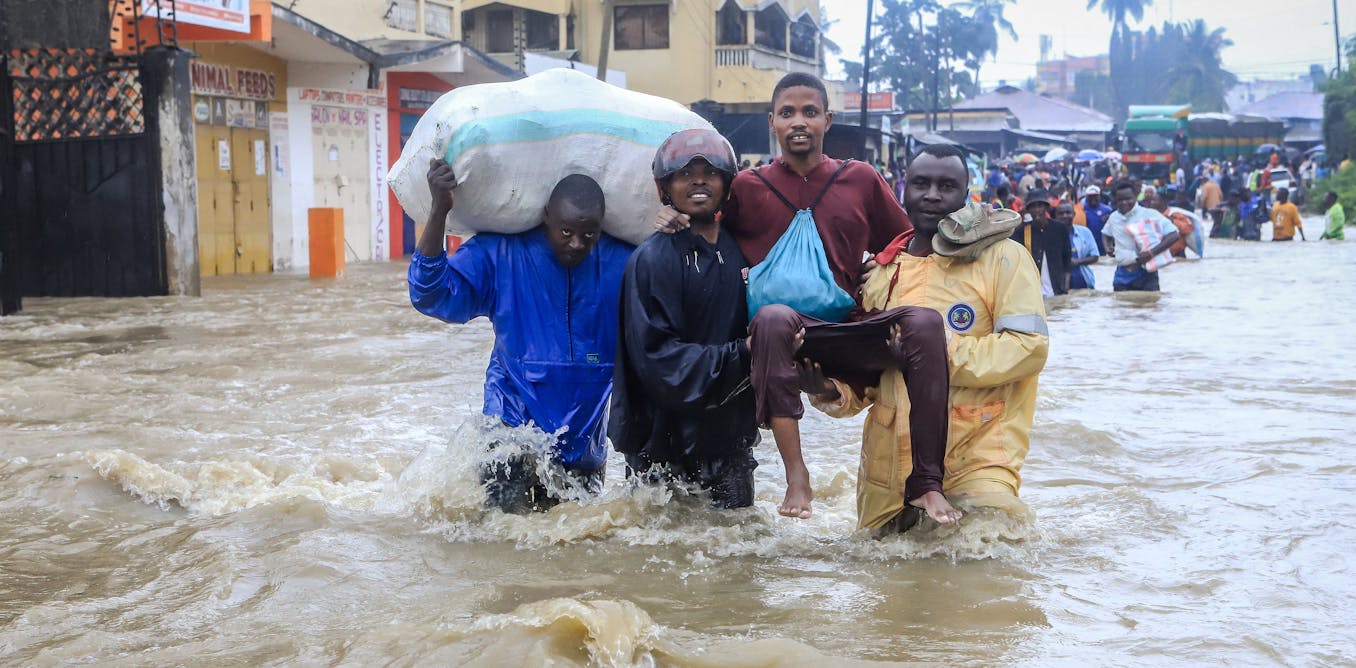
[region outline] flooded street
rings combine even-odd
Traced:
[[[1161,297],[1079,293],[1049,301],[1051,341],[1022,492],[1035,520],[973,513],[958,526],[878,541],[852,533],[861,423],[807,411],[806,454],[816,491],[816,514],[807,522],[775,516],[783,490],[782,465],[765,434],[754,509],[720,512],[659,489],[628,490],[614,453],[603,499],[526,517],[482,513],[473,460],[490,330],[486,321],[452,327],[419,315],[408,304],[404,263],[358,265],[337,282],[299,276],[204,280],[203,298],[26,300],[23,314],[0,320],[0,643],[0,663],[256,664],[821,666],[866,662],[925,662],[946,665],[1351,665],[1356,596],[1356,289],[1356,243],[1213,243],[1206,259],[1165,269]],[[1095,270],[1105,291],[1112,271],[1105,262]]]

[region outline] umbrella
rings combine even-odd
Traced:
[[[1281,153],[1282,149],[1277,145],[1270,143],[1266,143],[1261,145],[1256,149],[1255,154],[1262,155],[1268,155],[1272,153]]]
[[[1009,157],[1005,157],[998,160],[996,164],[1000,166],[1009,166],[1015,163],[1015,160]]]
[[[1038,158],[1034,154],[1028,153],[1024,153],[1019,155],[1015,158],[1016,162],[1025,164],[1037,162]]]
[[[1303,155],[1311,155],[1315,153],[1322,152],[1326,151],[1324,144],[1319,144],[1315,146],[1305,151],[1304,151]]]
[[[1103,156],[1100,152],[1090,149],[1083,149],[1076,156],[1076,160],[1083,162],[1091,162],[1103,159]]]
[[[1054,162],[1062,160],[1069,155],[1069,150],[1062,148],[1054,148],[1047,152],[1042,159],[1043,162]]]
[[[1115,151],[1107,151],[1101,156],[1105,159],[1118,161],[1122,160],[1122,153]]]

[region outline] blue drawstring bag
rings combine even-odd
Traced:
[[[747,299],[750,321],[762,306],[773,304],[785,305],[800,313],[828,322],[840,323],[856,305],[852,296],[838,286],[829,268],[825,250],[813,216],[814,209],[842,170],[851,161],[844,161],[808,208],[798,209],[757,170],[753,173],[795,213],[788,228],[773,246],[764,260],[750,270],[748,277]]]

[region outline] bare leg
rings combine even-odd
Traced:
[[[929,491],[919,497],[909,501],[909,505],[922,509],[937,523],[943,525],[954,523],[962,517],[963,513],[959,510],[953,507],[942,493],[937,491]]]
[[[787,481],[787,491],[778,511],[783,516],[805,519],[812,515],[811,503],[813,496],[807,469],[803,461],[798,420],[790,417],[773,417],[771,421],[771,429],[784,465]]]
[[[935,380],[948,378],[945,333],[939,315],[929,309],[920,309],[910,316],[911,327],[907,330],[898,322],[892,324],[886,345],[904,375],[906,388],[911,406],[909,418],[912,444],[913,470],[906,482],[905,493],[909,505],[922,509],[938,524],[950,524],[960,519],[962,513],[951,505],[940,490],[947,437],[948,415],[948,384]]]
[[[811,516],[812,493],[808,472],[804,463],[798,421],[804,412],[800,392],[800,375],[794,356],[803,343],[804,318],[786,305],[769,305],[761,308],[750,323],[751,382],[754,388],[758,423],[770,426],[786,471],[787,491],[783,503],[777,508],[780,515],[805,519]]]

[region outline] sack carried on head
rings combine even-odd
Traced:
[[[674,101],[615,87],[574,70],[553,69],[513,82],[465,86],[443,95],[419,120],[387,180],[405,212],[422,225],[432,211],[426,177],[431,160],[443,157],[452,167],[458,182],[455,205],[449,220],[449,232],[518,233],[539,225],[549,194],[560,179],[576,172],[597,180],[606,198],[603,231],[633,244],[649,236],[659,206],[650,172],[656,148],[676,130],[712,127],[707,121]]]

